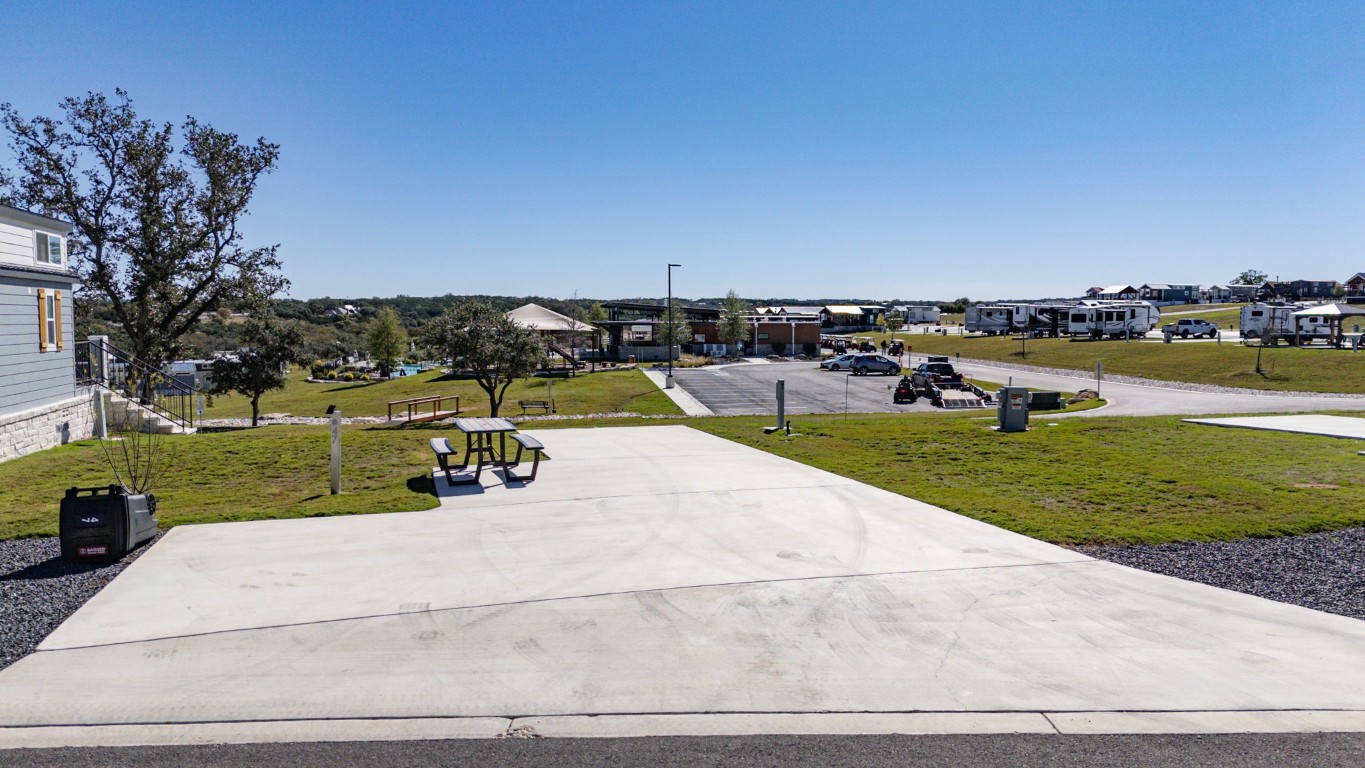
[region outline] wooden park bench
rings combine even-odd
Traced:
[[[459,404],[460,396],[441,395],[392,401],[388,401],[388,421],[394,421],[394,412],[395,406],[406,406],[407,417],[404,423],[434,421],[451,417],[460,414]],[[454,400],[454,410],[441,410],[444,402]],[[424,413],[428,405],[431,409],[431,413]]]
[[[542,412],[547,414],[553,411],[550,400],[518,400],[518,404],[522,409],[522,415],[525,415],[529,410],[538,409]]]
[[[519,482],[529,482],[535,480],[538,470],[538,466],[544,447],[542,443],[533,437],[522,433],[515,433],[510,436],[518,445],[516,456],[512,461],[507,463],[504,468],[505,475],[507,480]],[[526,476],[518,476],[511,469],[521,464],[524,449],[532,451],[534,457],[531,473]]]

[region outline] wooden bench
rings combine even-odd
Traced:
[[[530,409],[538,409],[544,413],[549,414],[552,410],[550,400],[518,400],[518,403],[522,409],[522,414],[525,415]]]
[[[394,421],[394,406],[405,406],[407,413],[406,423],[441,420],[460,414],[459,395],[441,395],[392,401],[388,401],[388,421]],[[454,400],[454,410],[442,410],[444,402]],[[420,414],[415,411],[429,405],[431,406],[431,414]]]
[[[535,480],[538,470],[539,463],[544,447],[542,443],[533,437],[522,433],[513,433],[510,438],[518,444],[516,456],[513,460],[505,465],[505,475],[507,480],[521,482],[527,482]],[[523,449],[532,451],[534,457],[531,473],[526,476],[518,476],[511,470],[522,462]]]

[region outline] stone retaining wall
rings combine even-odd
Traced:
[[[0,416],[0,461],[4,461],[73,441],[88,438],[93,435],[94,414],[91,394],[85,393],[75,398],[29,410]]]

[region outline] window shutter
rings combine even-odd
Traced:
[[[62,296],[60,290],[54,291],[55,315],[55,326],[56,348],[59,352],[63,349],[62,316],[62,303],[61,305]]]
[[[39,337],[39,342],[40,352],[47,352],[47,346],[46,307],[46,289],[38,288],[38,297]]]

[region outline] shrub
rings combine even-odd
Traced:
[[[349,371],[342,375],[342,380],[347,381],[345,382],[350,382],[355,380],[355,374]]]
[[[331,370],[326,373],[326,378],[333,381],[337,380],[338,376],[337,372],[335,370]]]
[[[784,342],[775,341],[770,344],[773,353],[778,356],[783,355],[786,349],[786,343]]]
[[[814,357],[817,355],[818,348],[815,343],[804,343],[803,348],[804,352],[807,356]]]
[[[371,377],[368,373],[360,375],[360,381],[367,382],[371,381]]]

